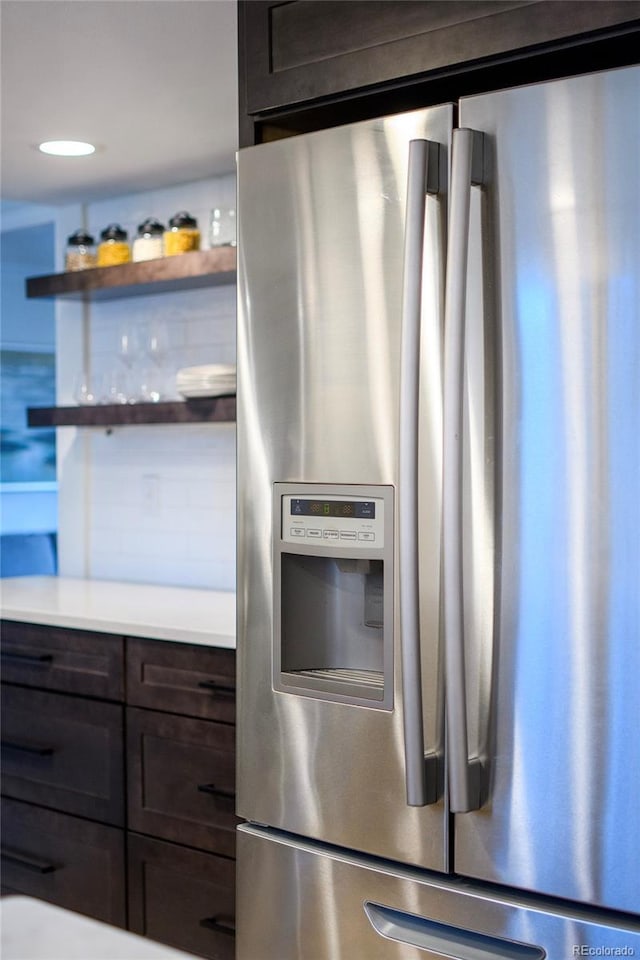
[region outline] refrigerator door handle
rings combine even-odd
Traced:
[[[506,939],[501,937],[479,933],[467,929],[436,921],[366,900],[363,906],[369,921],[380,936],[407,944],[440,956],[465,960],[496,960],[500,958],[507,960],[543,960],[547,955],[545,950],[539,946]]]
[[[423,725],[420,640],[418,560],[418,435],[420,338],[424,236],[427,193],[438,193],[440,144],[418,139],[410,141],[409,149],[404,255],[400,388],[399,464],[399,580],[404,740],[407,802],[408,806],[423,806],[437,801],[437,759],[435,755],[425,756]]]
[[[469,236],[471,187],[483,183],[483,134],[469,129],[457,129],[453,131],[451,186],[445,298],[443,501],[443,559],[447,749],[450,811],[456,813],[478,809],[481,804],[482,765],[478,758],[469,759],[463,602],[462,450],[466,288]]]

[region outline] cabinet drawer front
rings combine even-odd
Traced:
[[[229,723],[235,723],[235,651],[165,642],[127,639],[127,680],[128,702],[134,705]]]
[[[2,621],[2,643],[0,647],[3,680],[46,689],[116,700],[123,700],[123,653],[124,641],[122,637],[9,621]]]
[[[116,825],[122,824],[124,815],[123,776],[123,710],[121,706],[55,693],[47,693],[2,684],[2,794]]]
[[[128,837],[129,929],[153,939],[214,960],[233,960],[235,944],[235,861],[184,848],[130,833]]]
[[[235,853],[235,827],[238,821],[235,815],[235,730],[233,726],[129,708],[127,712],[128,776],[128,814],[130,829],[232,857]]]
[[[4,890],[36,897],[119,926],[125,926],[124,869],[124,831],[16,801],[2,798],[2,876]]]

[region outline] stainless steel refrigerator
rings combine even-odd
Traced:
[[[248,148],[239,152],[238,517],[238,808],[238,918],[238,960],[402,960],[640,956],[640,68],[631,68],[509,90]]]

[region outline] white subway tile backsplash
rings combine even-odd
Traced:
[[[97,552],[116,556],[121,554],[124,547],[126,550],[126,540],[123,536],[122,530],[113,528],[109,526],[102,526],[98,523],[95,523],[92,530],[95,541],[97,545]]]
[[[110,434],[96,434],[92,446],[92,472],[90,522],[92,526],[90,540],[92,576],[97,568],[109,579],[130,579],[132,566],[145,572],[145,582],[172,583],[220,589],[232,589],[229,571],[235,569],[235,433],[233,425],[185,426],[123,428]],[[222,582],[216,579],[222,570]]]

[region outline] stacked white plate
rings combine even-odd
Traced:
[[[196,366],[179,369],[176,375],[176,383],[177,391],[185,398],[195,398],[214,397],[236,393],[236,366],[232,364],[210,365]]]

